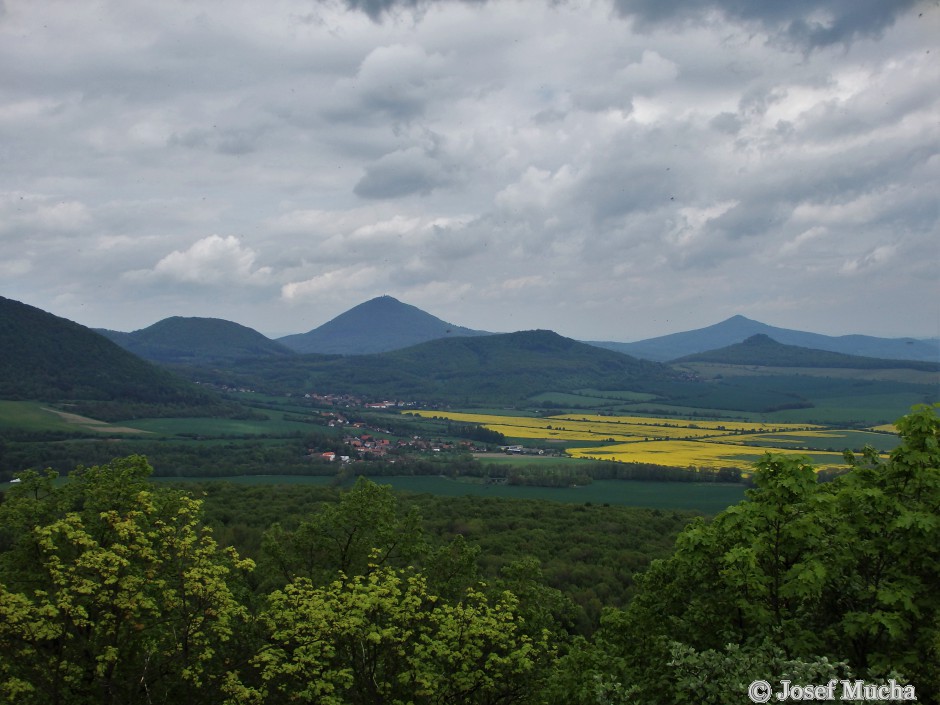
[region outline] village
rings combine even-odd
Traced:
[[[439,438],[426,438],[416,435],[404,438],[388,438],[395,434],[389,429],[360,420],[352,421],[342,412],[325,410],[318,412],[328,428],[343,428],[342,444],[349,454],[313,449],[308,449],[308,458],[319,461],[348,463],[358,460],[384,460],[394,464],[396,455],[412,454],[459,453],[483,454],[497,452],[519,455],[527,454],[538,455],[546,454],[543,449],[527,447],[519,444],[494,446],[469,440],[447,440]],[[366,402],[358,398],[347,395],[328,395],[304,394],[306,398],[323,405],[380,410],[414,407],[416,402],[385,401],[379,402]]]

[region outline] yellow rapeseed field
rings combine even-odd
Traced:
[[[722,421],[693,421],[669,418],[567,414],[547,417],[525,417],[438,411],[428,412],[415,412],[418,416],[435,417],[482,425],[509,438],[546,441],[554,443],[575,442],[597,442],[597,446],[568,448],[567,453],[574,457],[657,464],[678,467],[727,467],[753,463],[768,452],[802,454],[797,450],[785,447],[799,443],[799,438],[838,437],[836,433],[830,432],[819,425]],[[840,453],[812,452],[815,460],[832,458],[831,466],[842,466],[844,462]],[[773,446],[757,447],[743,444],[762,440],[772,441]]]
[[[574,457],[625,462],[633,462],[685,467],[707,468],[734,467],[754,463],[768,452],[783,454],[804,455],[803,451],[781,448],[765,448],[717,442],[673,441],[649,441],[585,448],[572,448],[567,452]],[[844,467],[845,463],[841,453],[812,452],[819,467]],[[831,462],[818,463],[820,458],[831,458]]]

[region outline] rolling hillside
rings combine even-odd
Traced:
[[[99,334],[78,324],[17,301],[0,297],[0,399],[17,400],[108,402],[172,408],[194,414],[220,403],[215,394],[199,388],[170,372],[140,359]]]
[[[484,332],[453,325],[408,304],[403,303],[390,296],[381,296],[358,305],[317,328],[305,333],[281,337],[278,342],[299,353],[357,355],[397,350],[440,338],[488,335]]]
[[[105,330],[97,331],[125,349],[145,359],[162,363],[198,364],[262,356],[291,356],[294,352],[283,345],[267,338],[253,329],[223,319],[174,316],[158,322],[146,328],[129,333]]]
[[[673,360],[685,356],[712,350],[739,343],[754,335],[763,334],[783,344],[846,354],[880,358],[918,360],[940,362],[940,340],[920,340],[909,338],[882,338],[862,335],[830,336],[775,327],[738,315],[712,326],[629,343],[598,341],[591,344],[646,359],[661,361]]]
[[[278,392],[343,392],[402,399],[414,399],[477,403],[519,401],[539,392],[581,388],[654,390],[660,384],[677,383],[682,377],[667,366],[637,359],[568,339],[550,331],[528,331],[516,333],[441,339],[400,350],[378,354],[341,357],[309,355],[286,359],[260,359],[211,371],[199,370],[200,375],[216,374],[215,381],[250,386]]]

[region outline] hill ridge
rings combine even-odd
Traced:
[[[125,349],[145,359],[161,363],[182,364],[228,360],[260,356],[287,356],[295,354],[289,348],[266,337],[253,329],[228,320],[216,318],[171,316],[142,329],[127,333],[105,330],[98,331]]]
[[[803,367],[859,369],[910,369],[933,372],[940,371],[940,363],[922,361],[879,358],[861,356],[784,344],[763,333],[753,335],[741,342],[725,347],[681,357],[672,361],[673,364],[699,362],[776,367]]]
[[[98,333],[77,323],[15,300],[0,297],[0,398],[16,400],[26,399],[48,401],[72,400],[170,405],[189,407],[219,404],[217,397],[168,371],[139,358]]]
[[[725,320],[707,327],[674,333],[629,343],[590,340],[591,344],[647,359],[661,361],[673,360],[684,356],[716,349],[741,342],[754,334],[764,334],[781,343],[825,351],[869,357],[940,362],[940,340],[933,339],[923,340],[912,338],[881,338],[863,335],[830,336],[821,334],[776,327],[737,314]]]
[[[386,352],[407,347],[439,338],[480,336],[488,333],[454,325],[436,317],[412,305],[404,303],[388,295],[383,295],[357,305],[320,326],[305,333],[281,337],[276,341],[299,353],[310,353],[352,355]]]

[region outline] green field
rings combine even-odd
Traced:
[[[8,427],[32,431],[60,431],[75,432],[76,428],[54,413],[44,410],[42,403],[29,401],[0,401],[0,426]]]
[[[598,480],[584,487],[572,488],[550,488],[484,484],[435,476],[405,476],[401,477],[371,477],[371,481],[392,486],[397,491],[444,496],[480,496],[543,500],[570,503],[587,503],[667,509],[682,509],[714,514],[744,499],[744,488],[740,485],[713,483],[680,483],[604,480]],[[329,477],[257,475],[218,479],[196,478],[153,478],[160,482],[176,482],[189,481],[198,482],[219,481],[253,485],[286,484],[324,485],[334,481]]]
[[[268,415],[268,420],[248,420],[205,418],[168,418],[140,419],[132,421],[134,427],[164,436],[222,436],[283,435],[298,432],[303,433],[311,428],[311,424],[290,420],[284,420],[282,412],[259,410]]]
[[[55,410],[42,402],[26,401],[12,401],[2,400],[0,404],[0,429],[5,427],[22,431],[37,432],[62,432],[99,437],[103,435],[134,435],[138,433],[136,426],[132,428],[121,423],[117,424],[108,423],[70,413],[67,405],[62,410]]]
[[[502,453],[478,453],[473,456],[481,463],[485,465],[492,464],[515,466],[517,467],[562,465],[568,467],[584,464],[590,465],[596,461],[591,460],[558,456],[519,455]]]

